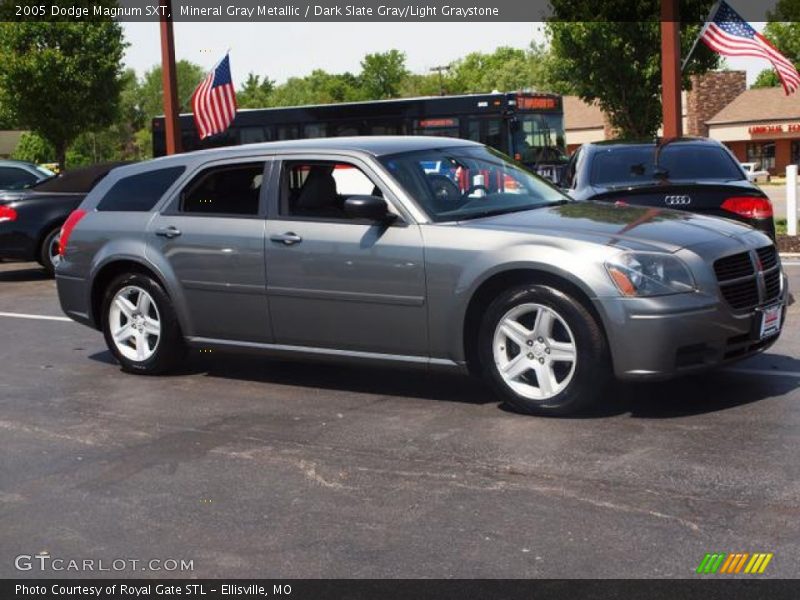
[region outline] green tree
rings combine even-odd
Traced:
[[[112,161],[138,160],[150,156],[149,148],[142,148],[137,142],[136,131],[149,126],[139,106],[139,85],[135,72],[129,68],[121,76],[123,86],[121,90],[118,117],[109,127],[81,133],[67,151],[67,163],[73,166]]]
[[[262,80],[260,76],[251,72],[241,89],[237,93],[237,105],[241,108],[259,108],[269,106],[270,96],[275,87],[275,82],[266,77]]]
[[[410,73],[403,79],[398,90],[398,97],[438,96],[443,89],[446,94],[456,93],[451,83],[451,78],[444,73],[440,82],[438,73],[412,74]]]
[[[561,90],[570,90],[587,102],[597,102],[608,115],[612,125],[622,137],[641,138],[654,136],[661,122],[661,70],[659,0],[645,0],[635,3],[624,0],[607,0],[601,3],[590,0],[551,0],[553,16],[547,27],[552,53],[549,66],[551,80],[558,83]],[[683,0],[681,4],[681,55],[686,56],[709,10],[709,0]],[[720,57],[699,43],[683,73],[682,87],[689,88],[689,75],[707,71],[718,66]],[[613,21],[624,13],[628,21]]]
[[[797,66],[800,65],[800,22],[783,22],[771,21],[765,26],[763,33],[776,47],[783,54]],[[777,72],[772,68],[761,70],[752,87],[775,87],[781,85]]]
[[[109,22],[49,22],[0,23],[0,104],[7,108],[16,123],[32,130],[53,145],[57,161],[62,168],[65,163],[67,148],[81,132],[107,126],[117,118],[120,93],[122,85],[120,65],[125,45],[120,24]]]
[[[767,16],[769,21],[776,21],[793,22],[800,21],[800,3],[796,0],[779,0],[773,10],[768,12]]]
[[[548,54],[544,47],[533,43],[529,49],[499,47],[492,53],[474,52],[453,64],[451,68],[449,84],[456,93],[489,92],[493,90],[506,91],[526,89],[544,89],[548,87],[545,70]]]
[[[359,87],[359,79],[348,71],[342,74],[331,74],[318,68],[305,77],[294,77],[289,79],[283,84],[276,87],[270,95],[270,106],[296,106],[308,104],[331,103],[338,103],[365,99],[365,95]]]
[[[160,64],[145,72],[137,91],[139,109],[149,127],[149,120],[156,116],[163,115],[163,99],[162,68]],[[206,75],[206,70],[196,64],[186,60],[181,60],[176,62],[176,74],[178,93],[179,112],[191,112],[190,98],[193,92]]]
[[[54,161],[55,157],[55,150],[53,146],[40,136],[32,132],[25,132],[21,137],[12,155],[14,159],[26,161],[34,163],[49,163]]]
[[[402,83],[409,73],[405,65],[406,54],[392,48],[389,52],[367,54],[361,62],[362,69],[359,79],[365,95],[370,99],[384,99],[398,97]]]

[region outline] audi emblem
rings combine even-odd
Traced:
[[[691,197],[687,195],[667,195],[664,199],[665,204],[668,206],[685,206],[691,204]]]

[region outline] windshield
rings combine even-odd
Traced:
[[[559,114],[533,114],[519,113],[517,117],[517,122],[514,127],[512,136],[514,157],[521,162],[528,164],[561,163],[566,162],[563,116]]]
[[[553,186],[514,163],[496,150],[485,147],[465,147],[464,146],[404,153],[382,157],[381,161],[398,182],[419,204],[432,220],[437,222],[460,220],[531,209],[568,202],[569,198]]]
[[[662,147],[657,166],[655,164],[655,146],[610,147],[595,154],[592,164],[590,179],[592,185],[634,185],[638,183],[649,183],[658,179],[681,180],[716,180],[725,181],[746,179],[739,167],[724,149],[694,144],[671,144]]]

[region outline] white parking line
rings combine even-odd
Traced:
[[[764,369],[734,368],[728,368],[724,371],[731,372],[749,374],[770,376],[789,377],[795,377],[800,378],[800,371],[787,371]]]
[[[73,320],[67,317],[59,316],[38,315],[21,313],[4,312],[0,311],[0,317],[18,318],[23,319],[43,320],[58,321],[70,322]]]

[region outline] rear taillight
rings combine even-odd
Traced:
[[[86,210],[77,209],[70,213],[70,214],[64,223],[61,229],[59,239],[59,254],[62,258],[65,253],[69,238],[74,228],[77,224],[86,214]]]
[[[744,217],[752,219],[758,219],[771,218],[773,215],[773,209],[771,203],[768,198],[752,197],[732,197],[725,200],[721,205],[722,209],[732,212]]]
[[[0,222],[15,221],[17,217],[17,212],[12,208],[8,206],[2,205],[0,208]]]

